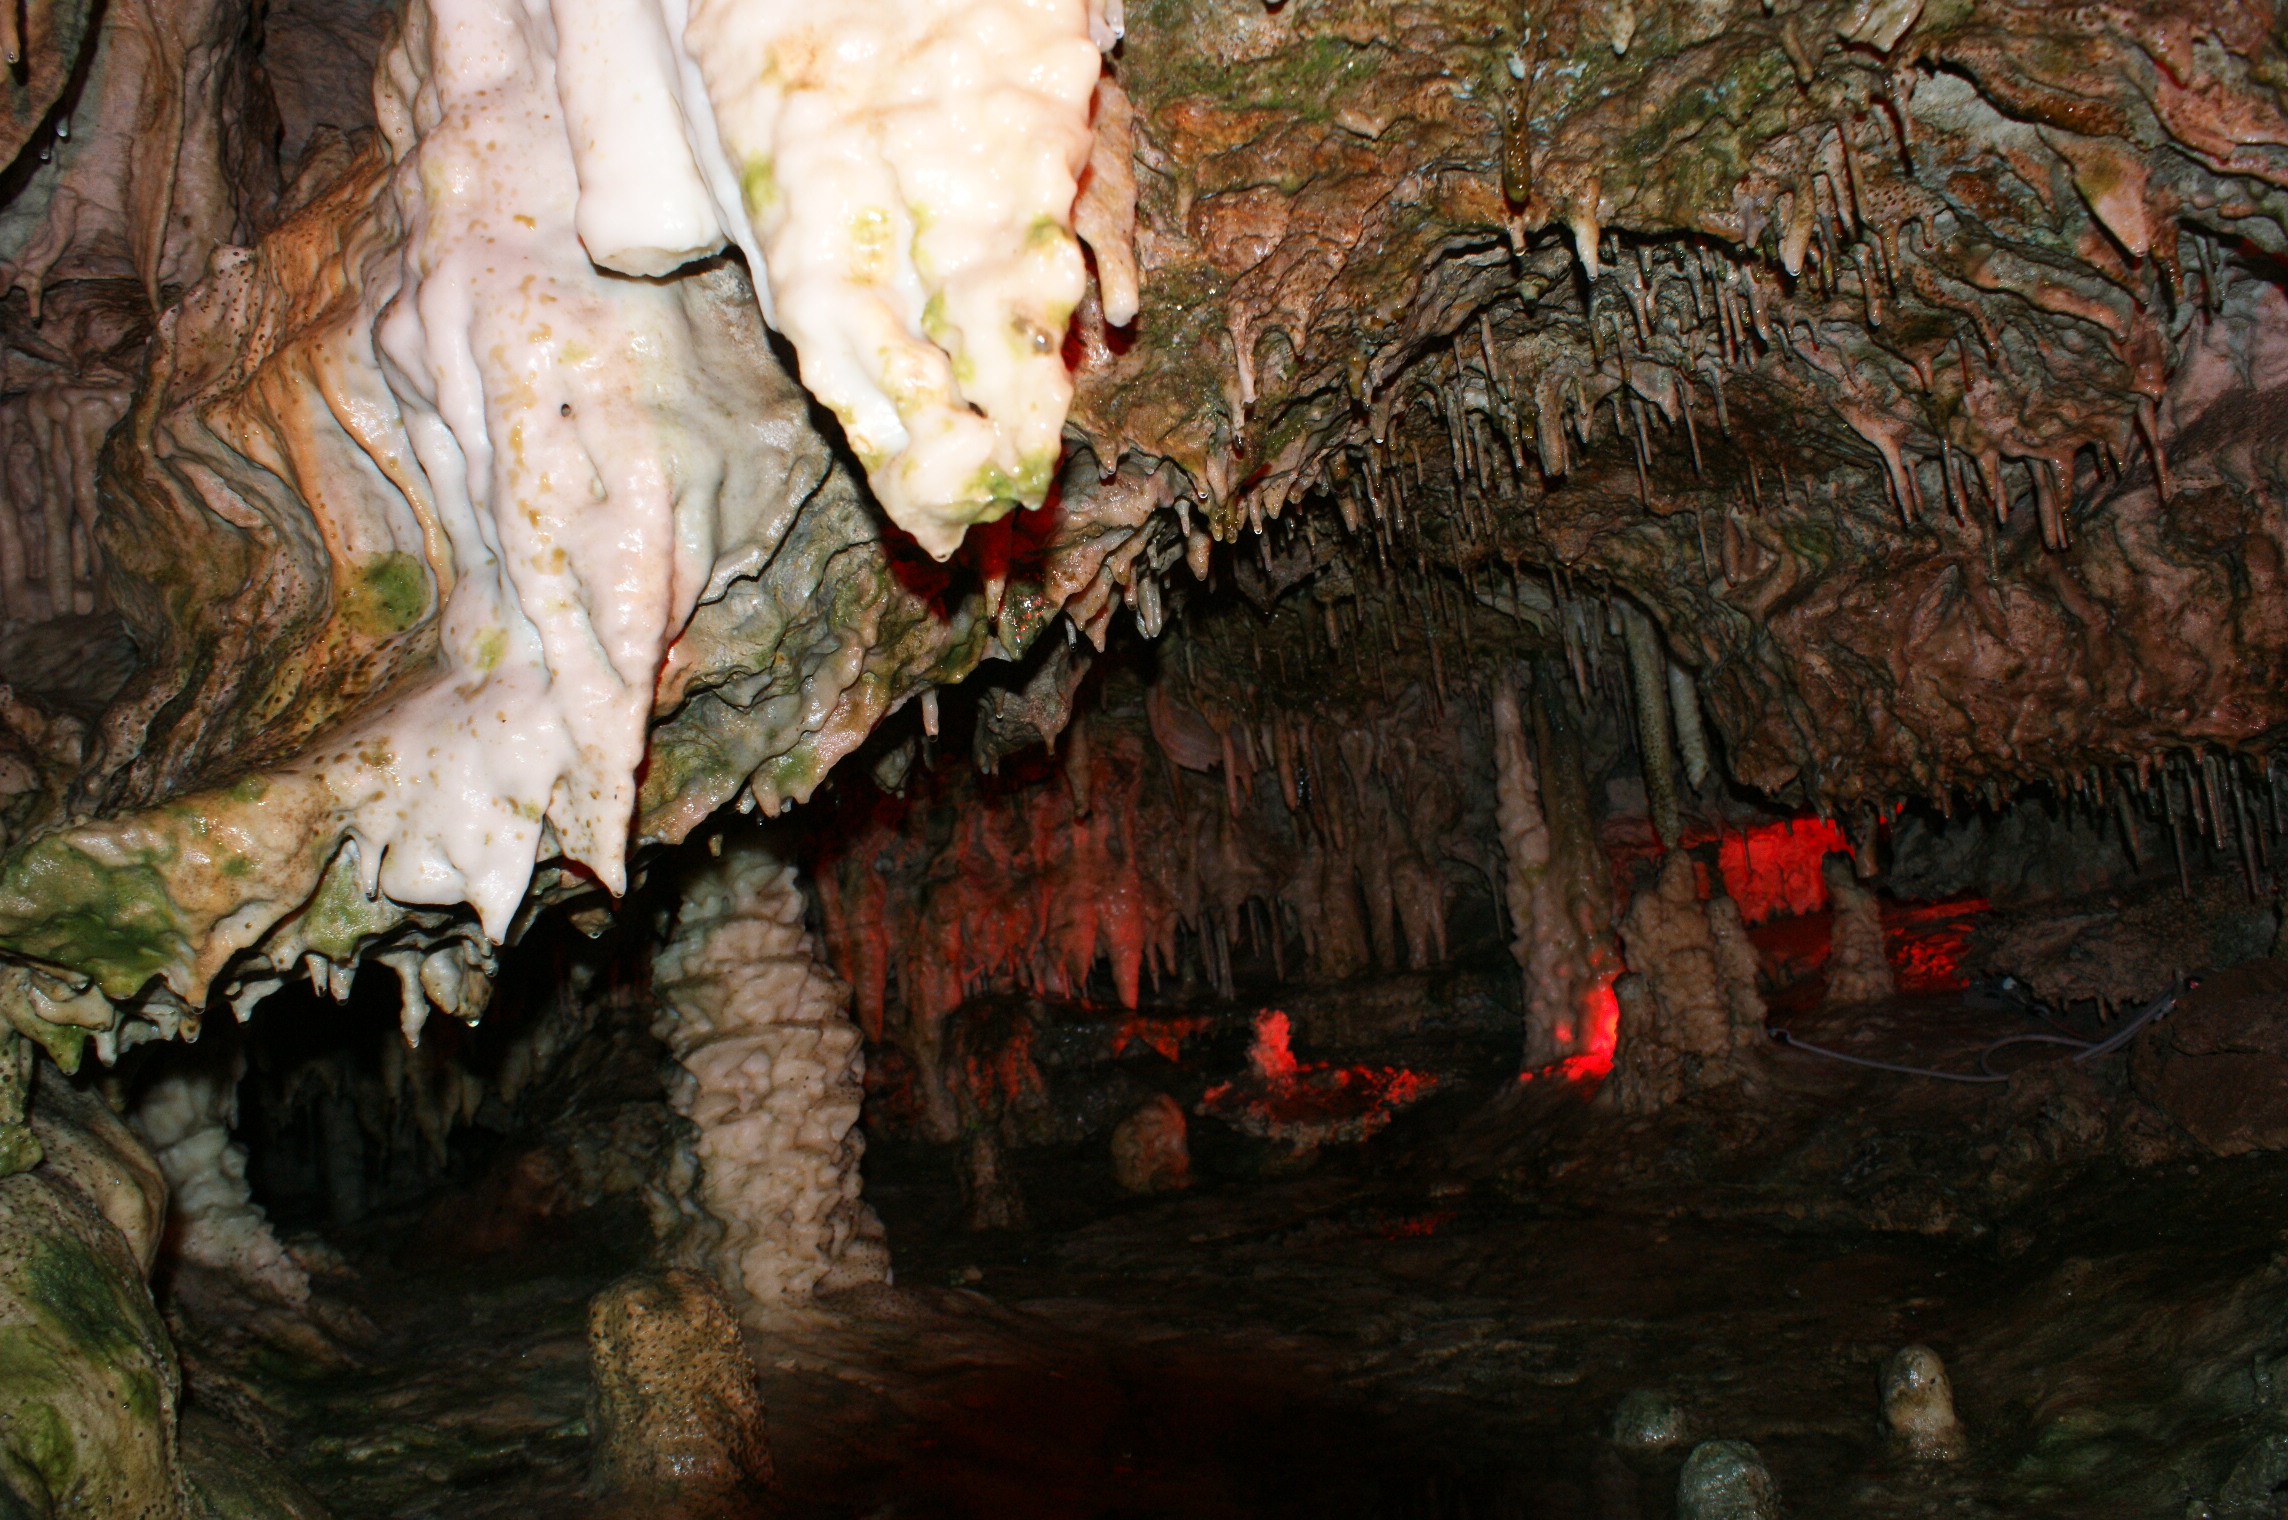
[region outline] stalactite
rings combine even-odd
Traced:
[[[1647,616],[1632,603],[1616,602],[1613,607],[1620,622],[1632,680],[1637,734],[1648,800],[1655,828],[1664,844],[1673,845],[1681,836],[1674,756],[1671,748],[1667,666],[1657,631]]]
[[[1710,776],[1711,764],[1701,710],[1697,682],[1693,674],[1679,664],[1670,663],[1667,670],[1670,713],[1674,724],[1678,756],[1681,760],[1687,786],[1696,793],[1703,789]]]

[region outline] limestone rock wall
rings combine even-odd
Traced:
[[[8,1375],[0,1380],[0,1497],[24,1514],[83,1513],[175,1520],[198,1513],[178,1459],[176,1430],[181,1375],[144,1278],[156,1256],[166,1205],[166,1184],[135,1138],[93,1095],[79,1093],[50,1070],[32,1097],[31,1122],[45,1156],[38,1166],[0,1179],[0,1342],[8,1346]]]

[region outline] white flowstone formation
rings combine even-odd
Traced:
[[[170,1199],[168,1241],[183,1260],[223,1273],[293,1309],[306,1305],[311,1291],[307,1274],[279,1242],[246,1179],[247,1151],[230,1134],[237,1121],[237,1085],[244,1072],[244,1058],[234,1050],[219,1058],[212,1049],[166,1053],[177,1067],[153,1081],[140,1096],[130,1118],[165,1178]]]
[[[361,164],[255,249],[224,249],[154,339],[186,411],[150,447],[169,458],[186,449],[243,495],[290,480],[334,563],[341,640],[392,674],[380,699],[351,704],[338,728],[228,796],[192,799],[209,824],[185,842],[152,816],[91,829],[75,848],[108,859],[172,850],[216,882],[190,905],[167,989],[194,1002],[220,966],[267,935],[331,856],[371,903],[475,909],[487,939],[503,938],[540,859],[563,858],[619,894],[648,728],[678,672],[670,652],[700,603],[755,567],[727,552],[791,509],[760,462],[784,456],[782,379],[722,308],[757,297],[792,336],[810,387],[842,416],[891,512],[936,554],[951,552],[965,524],[1041,498],[1057,455],[1069,384],[1058,347],[1084,271],[1070,228],[1099,64],[1084,0],[916,0],[893,7],[706,5],[686,23],[675,0],[413,0],[375,71],[376,112],[389,161]],[[747,247],[756,296],[732,274],[677,267],[721,248],[727,230]],[[299,970],[292,954],[237,968],[249,997]]]
[[[695,1202],[724,1232],[710,1265],[729,1288],[760,1308],[811,1293],[888,1279],[888,1257],[880,1224],[859,1196],[863,1136],[858,1132],[863,1056],[860,1032],[847,1016],[850,989],[821,965],[804,924],[804,901],[793,868],[752,845],[732,848],[688,884],[677,930],[655,960],[654,979],[664,1007],[653,1028],[684,1069],[669,1100],[697,1129]]]
[[[696,0],[684,38],[712,104],[720,148],[700,155],[718,192],[732,169],[749,259],[766,272],[773,317],[801,354],[804,383],[836,414],[889,515],[941,559],[958,544],[965,526],[1044,498],[1057,457],[1072,385],[1060,349],[1086,277],[1071,225],[1080,174],[1090,155],[1089,109],[1101,67],[1084,0],[881,0],[869,5],[804,3],[800,0]]]

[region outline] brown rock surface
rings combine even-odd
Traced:
[[[1143,1194],[1182,1190],[1190,1184],[1190,1159],[1187,1140],[1187,1121],[1181,1105],[1167,1094],[1157,1094],[1127,1115],[1115,1129],[1111,1141],[1113,1180],[1127,1192]]]
[[[2222,1155],[2288,1148],[2288,962],[2262,959],[2210,976],[2181,998],[2177,1006],[2140,1036],[2133,1067],[2140,1090],[2204,1145]]]
[[[594,1449],[593,1481],[611,1514],[690,1517],[751,1515],[772,1481],[773,1467],[766,1440],[762,1397],[739,1328],[719,1290],[700,1274],[675,1269],[627,1276],[597,1295],[590,1308],[589,1329],[593,1379],[590,1425]]]

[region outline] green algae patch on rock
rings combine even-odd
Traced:
[[[339,823],[328,788],[314,778],[287,774],[250,777],[146,811],[72,826],[28,840],[0,862],[0,951],[86,978],[115,1003],[134,999],[159,978],[187,1003],[198,1004],[221,966],[311,896],[339,843]]]
[[[406,631],[417,624],[430,606],[430,580],[427,570],[413,555],[399,551],[375,557],[348,576],[339,596],[343,615],[356,631],[370,636],[385,637]]]
[[[131,1242],[82,1185],[81,1168],[50,1162],[0,1180],[0,1487],[22,1512],[171,1520],[189,1513],[175,1454],[179,1372]]]
[[[0,1028],[0,1178],[29,1170],[41,1160],[41,1148],[25,1120],[30,1077],[29,1050],[14,1032]]]

